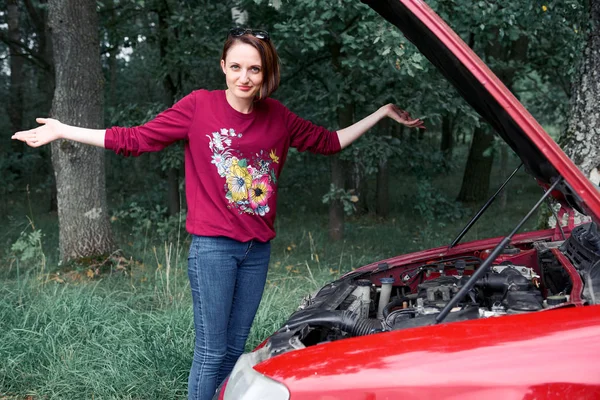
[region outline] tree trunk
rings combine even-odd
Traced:
[[[36,110],[37,116],[44,117],[49,116],[51,109],[55,86],[55,78],[51,34],[51,30],[48,21],[47,0],[38,0],[38,7],[30,0],[24,0],[23,2],[30,21],[35,31],[34,40],[38,43],[33,47],[36,49],[32,59],[38,60],[34,64],[39,71],[36,75],[36,79],[37,91],[35,101],[31,106]],[[52,177],[49,211],[54,212],[58,211],[56,195],[57,191],[54,177]],[[45,151],[40,151],[48,170],[52,170],[52,161],[49,153]]]
[[[55,87],[55,72],[53,56],[53,48],[52,33],[48,18],[48,12],[42,7],[39,12],[39,17],[40,25],[36,30],[39,37],[38,41],[39,47],[39,54],[46,66],[43,71],[38,82],[38,87],[42,96],[40,100],[42,113],[49,113],[51,109]],[[39,4],[47,4],[47,0],[40,0]]]
[[[107,101],[107,106],[110,108],[118,106],[116,100],[117,87],[118,65],[117,56],[119,53],[120,49],[118,40],[114,39],[114,36],[109,34],[108,41],[108,45],[110,49],[108,53],[108,87],[106,99]],[[118,18],[114,0],[105,0],[105,6],[110,12],[109,23],[112,25],[117,25]]]
[[[492,133],[486,132],[483,128],[479,127],[474,130],[470,151],[463,177],[461,189],[457,199],[459,201],[470,203],[485,200],[488,195],[490,180],[490,174],[493,162],[493,152],[487,151],[492,145],[494,137]]]
[[[179,170],[175,168],[170,168],[167,170],[168,192],[168,211],[171,216],[178,214],[181,210],[180,203],[179,180]]]
[[[39,17],[40,25],[35,29],[38,34],[39,55],[43,60],[46,67],[42,69],[41,74],[38,74],[37,88],[40,94],[40,115],[50,115],[55,87],[55,72],[53,56],[52,36],[48,18],[48,13],[46,8],[41,8],[39,12]],[[51,192],[49,208],[49,212],[58,212],[58,206],[56,182],[55,176],[52,176],[51,183]],[[51,156],[47,156],[45,160],[48,166],[49,170],[52,169],[52,163]],[[39,4],[47,4],[47,0],[41,0]]]
[[[484,156],[484,152],[492,146],[494,135],[481,128],[475,129],[460,192],[457,199],[464,202],[475,202],[487,199],[490,182],[490,176],[493,162],[494,152],[488,150],[489,156]],[[510,47],[504,47],[500,41],[497,32],[496,39],[487,43],[485,51],[487,62],[500,61],[503,66],[494,70],[500,80],[511,90],[514,81],[518,65],[514,62],[525,60],[529,42],[527,36],[521,36],[511,43]],[[496,33],[500,28],[494,27]],[[513,63],[507,64],[511,59]]]
[[[53,33],[54,57],[56,61],[56,87],[52,107],[52,116],[68,124],[92,128],[101,128],[103,124],[103,76],[101,68],[96,4],[95,0],[50,0],[49,5],[49,22]],[[52,142],[52,160],[56,178],[59,225],[59,236],[61,259],[65,261],[110,253],[114,248],[112,235],[108,214],[105,185],[104,153],[102,149],[64,140]]]
[[[405,130],[406,132],[405,126],[400,124],[393,124],[392,127],[392,132],[391,130],[392,137],[399,139],[402,143],[403,142],[408,139],[406,139]],[[409,137],[408,141],[411,138]]]
[[[338,200],[335,200],[330,203],[329,214],[329,236],[332,240],[337,241],[343,239],[344,233],[344,210],[342,202]],[[331,182],[335,188],[345,188],[345,170],[343,161],[339,159],[339,155],[333,155],[331,163]],[[340,127],[350,126],[353,122],[354,109],[352,104],[348,104],[338,110],[338,123]]]
[[[368,190],[368,182],[367,180],[360,162],[356,161],[352,161],[344,163],[349,165],[349,170],[351,171],[350,180],[350,184],[349,186],[353,194],[357,196],[358,200],[354,203],[356,215],[365,215],[368,211],[368,204],[367,200]]]
[[[500,150],[500,169],[499,173],[502,179],[506,179],[509,175],[510,172],[508,166],[508,159],[509,155],[508,150],[508,145],[502,143]],[[508,190],[503,190],[499,196],[499,206],[503,211],[506,207],[508,199]]]
[[[23,93],[24,73],[23,69],[24,59],[19,47],[15,45],[9,46],[10,66],[9,100],[7,104],[7,113],[10,119],[12,132],[20,131],[23,127]],[[20,27],[20,14],[17,0],[7,0],[7,7],[8,40],[12,43],[17,43],[21,42]],[[24,149],[23,142],[12,140],[11,145],[13,151],[21,153]]]
[[[389,193],[389,161],[388,157],[380,157],[376,177],[375,202],[375,212],[377,216],[385,218],[389,213],[390,208]],[[380,128],[381,135],[387,135],[394,136],[394,133],[398,133],[398,128],[404,125],[397,124],[391,125],[389,119],[385,119],[380,122]]]
[[[342,240],[344,235],[344,211],[342,203],[338,200],[333,200],[329,206],[329,227],[328,225],[329,236],[331,240],[336,241]],[[331,182],[335,188],[344,188],[344,171],[343,164],[338,155],[333,155],[331,158]]]
[[[376,180],[376,215],[380,217],[384,218],[388,216],[390,210],[389,191],[389,163],[388,159],[381,159],[379,165]]]
[[[331,240],[336,241],[343,239],[344,233],[344,210],[342,202],[338,200],[335,200],[330,203],[329,212],[329,236]],[[340,160],[339,155],[333,155],[331,163],[331,183],[336,188],[345,188],[345,169],[342,160]],[[349,103],[337,109],[337,113],[338,127],[343,128],[349,126],[353,123],[354,113],[353,103]],[[334,70],[338,73],[345,73],[342,63],[341,44],[335,41],[329,45]]]
[[[565,152],[582,171],[588,177],[596,176],[600,165],[600,117],[600,0],[590,0],[590,8],[591,30],[588,37],[580,67],[578,79],[575,85],[571,99],[570,114],[567,128],[562,137],[560,143]]]
[[[454,116],[449,115],[445,114],[442,119],[442,136],[440,149],[447,163],[452,160],[452,156],[454,144],[453,129],[453,122]]]
[[[168,5],[165,0],[159,0],[158,5],[159,37],[159,52],[161,61],[164,63],[166,59],[169,46],[169,25],[168,20],[170,16]],[[167,202],[169,215],[173,216],[180,212],[179,174],[179,170],[171,166],[167,171],[168,194]],[[164,96],[166,105],[170,107],[174,104],[177,94],[178,89],[174,79],[168,70],[163,79]]]
[[[351,172],[349,175],[349,185],[347,186],[358,199],[354,204],[355,208],[355,215],[365,215],[368,211],[368,181],[361,162],[357,160],[353,160],[351,161],[346,161],[347,166],[347,170]],[[350,114],[344,118],[349,127],[354,121],[354,109],[353,105],[350,105],[352,111],[346,111]]]

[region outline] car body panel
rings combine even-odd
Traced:
[[[379,268],[382,264],[386,264],[390,267],[398,265],[411,263],[428,260],[432,258],[450,257],[458,254],[481,251],[494,247],[499,244],[503,237],[497,237],[493,238],[483,239],[469,242],[461,243],[454,247],[443,246],[411,253],[404,254],[387,259],[368,264],[346,274],[343,277],[359,273],[372,272]],[[562,236],[561,232],[554,229],[543,230],[523,233],[515,235],[511,243],[514,245],[529,243],[533,241],[548,241],[561,240]],[[572,228],[566,226],[562,232],[568,236]]]
[[[292,394],[292,399],[384,399],[413,398],[508,399],[541,398],[552,399],[575,398],[570,395],[577,392],[577,398],[600,398],[600,306],[588,306],[454,323],[389,332],[337,341],[283,354],[265,361],[256,366],[256,370],[286,385]]]

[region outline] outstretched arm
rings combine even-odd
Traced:
[[[77,127],[64,124],[57,120],[49,118],[37,118],[36,122],[42,124],[36,128],[30,130],[17,132],[12,137],[12,139],[23,141],[28,145],[32,147],[38,147],[46,144],[58,139],[67,139],[82,143],[104,148],[105,129],[90,129]]]
[[[387,117],[391,118],[399,123],[411,128],[416,127],[416,128],[425,129],[423,122],[419,119],[412,119],[409,113],[400,109],[396,106],[392,104],[388,104],[383,106],[373,113],[352,125],[337,132],[340,143],[342,149],[346,147],[361,136],[378,122],[384,118]]]

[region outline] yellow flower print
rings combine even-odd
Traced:
[[[227,180],[228,187],[231,193],[232,200],[235,202],[248,199],[248,190],[252,183],[252,176],[248,173],[247,168],[240,166],[237,162],[232,164],[230,170],[230,174],[228,175]]]
[[[279,156],[277,156],[274,149],[272,151],[271,149],[270,156],[271,158],[274,163],[279,163]]]

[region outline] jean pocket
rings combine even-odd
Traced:
[[[199,244],[200,246],[199,240],[200,238],[196,235],[192,235],[192,242],[191,242],[189,251],[188,256],[188,260],[194,259],[197,258],[198,248]]]

